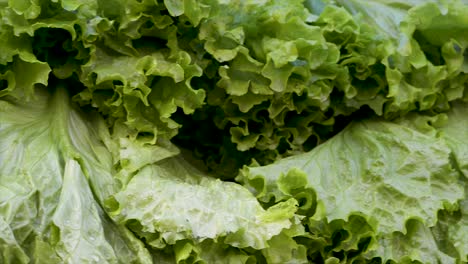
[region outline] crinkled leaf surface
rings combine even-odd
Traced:
[[[464,191],[458,180],[459,174],[451,166],[449,157],[450,151],[444,140],[433,135],[426,135],[405,126],[378,120],[367,120],[352,124],[336,136],[310,152],[285,159],[264,167],[248,167],[243,170],[238,178],[264,202],[269,202],[271,198],[278,201],[290,197],[302,200],[301,204],[314,208],[310,203],[315,203],[315,210],[311,218],[317,220],[326,219],[332,223],[336,220],[351,221],[353,215],[363,217],[369,226],[369,230],[350,229],[343,226],[330,230],[330,239],[340,232],[345,232],[350,238],[357,236],[355,241],[346,239],[340,244],[332,244],[325,237],[312,239],[313,243],[333,245],[334,250],[359,250],[358,243],[368,236],[373,242],[367,248],[366,258],[377,257],[398,262],[409,262],[416,260],[426,263],[434,263],[438,261],[445,263],[455,263],[457,257],[449,255],[438,247],[438,241],[433,235],[429,227],[436,225],[438,211],[444,209],[446,204],[454,204],[464,196]],[[327,234],[323,228],[315,229],[313,222],[309,229],[319,231],[320,236]],[[330,249],[323,247],[320,254],[327,256]],[[457,228],[465,226],[462,222]]]
[[[294,156],[263,167],[246,167],[239,176],[239,180],[243,181],[246,187],[252,190],[259,199],[267,202],[271,197],[280,200],[290,196],[291,190],[302,187],[311,188],[317,195],[317,207],[314,218],[319,219],[326,218],[330,221],[336,219],[346,219],[352,214],[360,214],[365,216],[379,232],[387,233],[405,230],[405,223],[408,219],[417,218],[429,225],[435,225],[438,210],[443,208],[444,202],[453,203],[463,196],[463,190],[458,184],[458,176],[449,163],[449,150],[443,140],[427,136],[416,131],[396,124],[375,120],[354,123],[330,140],[308,153]]]
[[[439,219],[439,225],[435,228],[434,232],[437,237],[440,244],[445,250],[453,256],[458,258],[462,261],[468,261],[468,228],[468,144],[468,121],[466,117],[468,113],[468,103],[457,102],[448,114],[448,123],[439,129],[442,133],[442,137],[446,140],[453,152],[453,156],[456,164],[461,173],[460,185],[465,186],[465,198],[459,202],[459,210],[454,212],[446,211],[440,213]]]
[[[81,113],[72,109],[64,88],[59,88],[52,96],[44,88],[36,94],[37,100],[30,104],[10,98],[6,98],[0,101],[0,161],[1,199],[0,203],[2,232],[2,263],[28,263],[32,261],[38,263],[149,263],[149,254],[139,241],[125,228],[114,223],[106,216],[101,207],[103,199],[114,191],[110,168],[112,165],[109,152],[102,151],[103,145],[99,140],[92,121],[83,117]]]
[[[371,1],[279,0],[240,1],[212,0],[98,0],[25,0],[0,2],[0,263],[357,263],[382,262],[463,263],[467,261],[466,109],[468,72],[468,6],[466,0],[375,0]],[[245,187],[233,182],[239,167],[252,163],[238,178]],[[191,153],[181,155],[174,143]],[[195,160],[199,170],[187,163]],[[384,118],[358,121],[371,116]]]
[[[224,243],[240,248],[249,247],[260,249],[267,247],[267,241],[291,225],[290,221],[296,210],[296,201],[292,199],[276,205],[267,210],[263,209],[255,198],[249,191],[237,184],[224,182],[203,174],[179,157],[174,157],[146,166],[139,170],[122,190],[113,195],[114,209],[111,213],[118,222],[137,221],[140,227],[138,231],[146,233],[149,239],[155,239],[149,243],[157,244],[159,239],[164,243],[173,244],[180,240],[188,239],[199,241],[224,237]]]

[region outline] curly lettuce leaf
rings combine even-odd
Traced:
[[[307,248],[309,257],[314,262],[319,262],[325,260],[332,263],[339,262],[352,262],[360,258],[367,250],[376,247],[376,233],[363,217],[355,215],[351,215],[347,221],[343,220],[334,220],[330,222],[323,220],[318,221],[311,219],[305,224],[308,228],[309,232],[301,237],[300,240]]]
[[[465,235],[468,231],[467,196],[468,192],[466,179],[467,171],[467,161],[466,157],[467,153],[467,147],[466,143],[468,138],[467,130],[468,124],[466,120],[467,106],[466,102],[458,101],[451,104],[451,110],[446,113],[435,115],[431,115],[413,114],[407,117],[395,120],[400,124],[417,130],[428,135],[444,139],[451,152],[451,159],[452,165],[456,168],[459,173],[459,186],[464,187],[465,197],[460,200],[455,208],[450,208],[439,211],[437,225],[431,228],[434,237],[439,249],[446,254],[462,261],[466,261],[468,249],[466,246],[468,242]]]
[[[155,139],[159,137],[166,140],[172,138],[177,132],[179,125],[169,118],[180,106],[187,115],[203,104],[204,90],[193,90],[190,85],[190,79],[194,76],[201,74],[199,68],[195,65],[189,65],[190,59],[186,53],[183,61],[170,61],[165,53],[161,51],[152,51],[139,57],[123,56],[117,56],[97,46],[91,54],[91,60],[83,67],[82,80],[89,89],[82,92],[75,98],[83,104],[90,101],[106,114],[117,120],[122,120],[128,126],[134,129],[139,133],[146,133],[154,135]]]
[[[7,96],[1,102],[1,161],[11,161],[0,165],[0,175],[2,182],[2,238],[0,246],[4,251],[4,260],[22,263],[32,261],[94,263],[101,260],[110,263],[151,263],[151,252],[146,249],[141,239],[155,249],[174,250],[175,261],[183,261],[185,251],[178,247],[184,241],[191,241],[201,258],[207,261],[231,258],[235,261],[252,261],[251,253],[240,251],[236,248],[265,249],[278,242],[272,238],[291,226],[297,203],[293,198],[265,210],[249,192],[238,184],[222,182],[196,170],[179,156],[167,158],[177,153],[169,149],[164,152],[163,148],[125,137],[119,138],[118,134],[110,135],[103,121],[95,111],[83,113],[75,110],[63,87],[47,89],[43,87],[36,90],[36,100],[26,103]],[[139,153],[149,158],[136,162],[130,153]],[[126,169],[126,179],[117,177]],[[211,254],[205,248],[220,249]],[[118,202],[118,211],[111,211],[116,207],[112,202]],[[222,253],[225,244],[231,247]],[[151,157],[155,152],[159,158]],[[112,219],[107,215],[109,209]]]
[[[73,1],[47,1],[10,2],[0,10],[2,33],[2,43],[5,49],[0,62],[4,64],[9,63],[17,57],[18,65],[0,73],[1,78],[6,80],[7,89],[0,90],[0,95],[11,94],[16,90],[25,90],[23,93],[16,91],[17,95],[32,97],[34,92],[27,78],[17,78],[17,86],[11,79],[13,74],[26,70],[40,76],[30,76],[39,83],[48,84],[40,78],[47,78],[50,71],[57,79],[67,79],[71,84],[69,88],[75,96],[76,101],[96,108],[109,119],[108,123],[123,122],[135,131],[132,133],[153,134],[155,140],[159,138],[167,140],[175,135],[179,126],[170,117],[179,107],[184,113],[189,114],[202,105],[206,92],[202,89],[196,90],[191,87],[191,78],[200,76],[203,63],[198,61],[190,47],[186,48],[185,37],[177,37],[179,27],[174,24],[185,22],[170,17],[165,6],[151,1],[106,2],[98,1],[77,2]],[[199,14],[195,7],[205,7],[200,18],[207,15],[208,7],[200,3],[192,6],[187,2],[186,15],[194,20]]]
[[[339,58],[338,48],[334,45],[327,43],[318,26],[308,25],[308,13],[300,1],[290,1],[287,5],[280,1],[268,1],[265,3],[253,2],[242,5],[228,2],[222,6],[220,11],[201,24],[199,38],[205,41],[205,50],[219,61],[227,63],[218,67],[220,79],[213,90],[208,93],[208,104],[218,106],[225,117],[216,123],[221,129],[228,126],[232,142],[236,143],[238,150],[245,151],[251,149],[266,151],[278,148],[283,141],[291,152],[302,150],[302,144],[309,138],[314,136],[314,131],[310,126],[312,122],[327,125],[334,123],[323,112],[330,104],[329,96],[334,85],[341,86],[346,78],[346,71],[336,64]],[[265,120],[256,117],[258,112],[265,112]],[[299,121],[288,122],[287,115]],[[227,17],[236,17],[234,21],[224,19]]]
[[[467,98],[466,85],[468,78],[467,48],[468,10],[465,0],[286,1],[146,0],[75,1],[21,0],[0,3],[0,153],[0,251],[3,262],[19,263],[38,262],[180,263],[203,262],[340,263],[378,261],[448,263],[467,260],[466,155],[466,105],[452,101]],[[200,172],[187,163],[170,141],[173,137],[204,159],[210,173]],[[230,178],[244,164],[264,165],[274,162],[272,166],[246,168],[238,178],[262,203],[241,186],[211,178]],[[363,116],[377,115],[389,120],[404,116],[394,124],[380,120],[356,122],[334,137],[352,120]],[[84,110],[79,112],[63,90],[67,90]],[[409,120],[407,113],[425,111],[423,116]],[[451,109],[446,115],[434,114]]]
[[[353,123],[333,138],[308,153],[298,155],[284,159],[270,165],[258,167],[245,167],[237,178],[263,202],[278,201],[295,197],[300,203],[299,211],[316,221],[326,221],[330,223],[340,220],[349,221],[354,216],[361,216],[369,226],[370,238],[375,242],[368,248],[369,256],[384,257],[398,262],[406,258],[423,262],[439,260],[454,260],[442,252],[431,252],[437,246],[428,227],[436,225],[438,211],[454,205],[464,196],[464,191],[458,180],[458,172],[450,165],[450,150],[443,139],[421,133],[410,128],[389,122],[377,120],[366,120]],[[407,245],[407,249],[393,251],[388,247],[392,242],[399,246],[404,240]],[[322,242],[324,250],[319,255],[327,255],[326,242]],[[413,219],[417,224],[408,229],[409,222]],[[427,234],[432,240],[421,238],[420,234]],[[427,254],[416,255],[424,247]],[[359,248],[342,248],[345,252]],[[412,240],[420,241],[421,249]],[[351,238],[359,233],[351,232]],[[350,244],[356,247],[358,240]],[[333,246],[340,252],[338,245]]]
[[[388,93],[389,103],[386,108],[386,113],[399,112],[407,112],[413,110],[425,110],[434,108],[448,109],[448,102],[462,97],[464,88],[460,83],[466,81],[466,63],[463,58],[468,42],[465,32],[468,26],[468,7],[460,1],[374,1],[366,1],[354,0],[336,2],[354,15],[359,24],[365,23],[379,29],[374,32],[372,37],[376,39],[380,38],[385,40],[385,52],[376,57],[385,65],[385,75],[388,85]]]
[[[297,263],[308,263],[307,252],[307,248],[305,245],[301,244],[296,241],[297,238],[305,235],[306,233],[304,226],[302,224],[301,219],[297,217],[293,221],[293,223],[290,228],[284,230],[279,234],[273,237],[269,242],[269,247],[262,250],[261,253],[265,259],[266,263],[290,263],[288,264]]]
[[[411,263],[415,261],[418,261],[422,263],[457,263],[457,258],[445,254],[438,246],[437,242],[429,227],[418,220],[409,220],[406,224],[406,233],[396,232],[379,237],[379,247],[363,255],[368,259],[375,258],[380,258],[384,263],[389,260],[399,263]]]
[[[263,165],[285,157],[308,151],[337,133],[352,119],[361,115],[378,115],[390,120],[413,111],[444,111],[449,109],[449,102],[465,97],[465,84],[468,79],[465,56],[466,50],[466,33],[468,11],[461,1],[309,1],[302,3],[291,1],[285,6],[284,1],[247,2],[243,4],[225,0],[211,12],[209,17],[201,22],[198,38],[204,45],[205,52],[213,57],[212,63],[204,69],[205,79],[210,85],[207,91],[207,105],[202,108],[199,115],[211,115],[219,135],[230,140],[228,144],[221,140],[213,147],[214,142],[196,138],[200,146],[195,147],[195,152],[205,159],[210,169],[221,171],[241,153]],[[237,150],[230,150],[233,142]],[[189,127],[182,132],[193,130]]]
[[[325,218],[331,221],[335,219],[346,219],[352,214],[363,214],[375,229],[385,233],[405,230],[404,223],[411,218],[417,218],[429,225],[435,225],[437,210],[443,208],[445,203],[454,203],[463,195],[463,191],[457,183],[457,172],[449,165],[449,151],[443,140],[431,137],[393,123],[375,120],[369,120],[352,124],[339,134],[310,152],[281,160],[273,164],[261,167],[245,167],[238,178],[245,186],[253,191],[260,200],[267,202],[273,197],[278,201],[291,196],[294,190],[303,187],[311,189],[316,195],[317,206],[314,218],[319,220]]]

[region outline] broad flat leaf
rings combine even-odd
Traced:
[[[81,263],[151,263],[148,253],[139,240],[125,228],[110,221],[102,209],[102,202],[115,188],[111,173],[112,161],[110,151],[105,151],[97,130],[100,119],[85,119],[82,113],[74,110],[64,89],[58,87],[52,95],[45,89],[38,89],[35,94],[37,98],[29,103],[13,99],[0,101],[0,204],[0,219],[2,238],[0,244],[3,254],[0,259],[2,263]]]
[[[436,223],[438,210],[443,208],[445,203],[454,203],[463,196],[463,189],[458,184],[457,174],[450,165],[449,158],[450,151],[442,139],[425,135],[413,130],[393,123],[376,120],[369,120],[353,123],[333,138],[308,153],[297,155],[263,167],[245,167],[238,178],[248,188],[262,201],[267,202],[274,197],[278,201],[292,196],[294,189],[303,188],[312,190],[316,196],[316,201],[308,197],[309,203],[316,203],[317,208],[313,218],[319,220],[324,218],[330,221],[337,219],[348,219],[352,214],[363,215],[376,231],[386,233],[397,231],[406,232],[405,224],[407,220],[414,218],[420,219],[424,224],[431,226]]]

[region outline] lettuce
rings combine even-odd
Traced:
[[[57,87],[54,91],[37,93],[37,99],[32,107],[17,100],[2,101],[1,135],[3,140],[1,146],[2,174],[2,223],[6,240],[2,243],[5,261],[18,262],[39,261],[64,262],[150,263],[150,254],[130,230],[137,233],[139,237],[154,248],[163,248],[167,245],[180,246],[176,243],[188,239],[198,243],[208,239],[214,240],[222,238],[224,243],[239,248],[250,247],[256,249],[266,248],[268,240],[290,226],[296,210],[296,201],[292,199],[264,210],[252,194],[238,184],[224,182],[204,175],[177,155],[160,161],[154,160],[136,169],[130,179],[121,189],[117,186],[124,183],[124,171],[115,168],[112,154],[104,143],[115,144],[120,154],[127,152],[127,146],[113,141],[100,117],[91,113],[86,114],[75,109],[63,87]],[[148,151],[142,146],[135,151],[141,155]],[[120,166],[126,166],[122,157]],[[118,174],[123,178],[113,178]]]
[[[2,263],[13,263],[45,262],[50,263],[94,263],[98,262],[115,263],[119,262],[138,263],[150,263],[150,256],[145,250],[143,243],[132,234],[127,228],[112,221],[104,211],[102,206],[105,198],[116,190],[112,174],[112,161],[110,153],[99,138],[98,128],[102,126],[103,119],[88,118],[71,106],[66,90],[62,87],[51,94],[45,90],[35,92],[36,100],[31,104],[12,99],[1,101],[0,133],[1,137],[0,159],[3,163],[0,169],[1,189],[1,209],[2,237],[1,241]]]
[[[465,0],[400,1],[396,0],[285,0],[232,1],[206,0],[162,1],[148,0],[74,1],[24,0],[0,2],[0,263],[458,263],[468,262],[468,59],[468,6]]]
[[[270,165],[259,167],[245,167],[237,179],[254,193],[260,201],[267,203],[272,200],[277,201],[294,198],[299,201],[299,213],[310,217],[310,225],[324,233],[323,228],[331,228],[335,233],[341,231],[336,229],[337,221],[356,222],[356,217],[367,226],[364,230],[352,230],[352,227],[339,227],[354,235],[364,233],[361,238],[354,240],[356,250],[360,241],[364,239],[370,239],[365,258],[380,257],[384,263],[388,260],[402,262],[407,259],[424,263],[455,263],[453,259],[437,249],[436,242],[429,229],[437,224],[439,210],[450,209],[460,200],[464,198],[463,186],[459,182],[460,175],[452,166],[450,160],[450,149],[442,138],[428,136],[404,126],[384,121],[371,119],[350,124],[347,128],[331,139],[310,152],[283,159]],[[330,244],[330,250],[335,251],[334,247],[343,246]],[[346,237],[342,243],[351,243]],[[351,247],[345,251],[353,251]]]

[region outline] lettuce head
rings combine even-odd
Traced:
[[[163,0],[23,0],[0,2],[0,263],[177,263],[273,263],[455,263],[468,263],[468,2],[464,0],[369,0]]]

